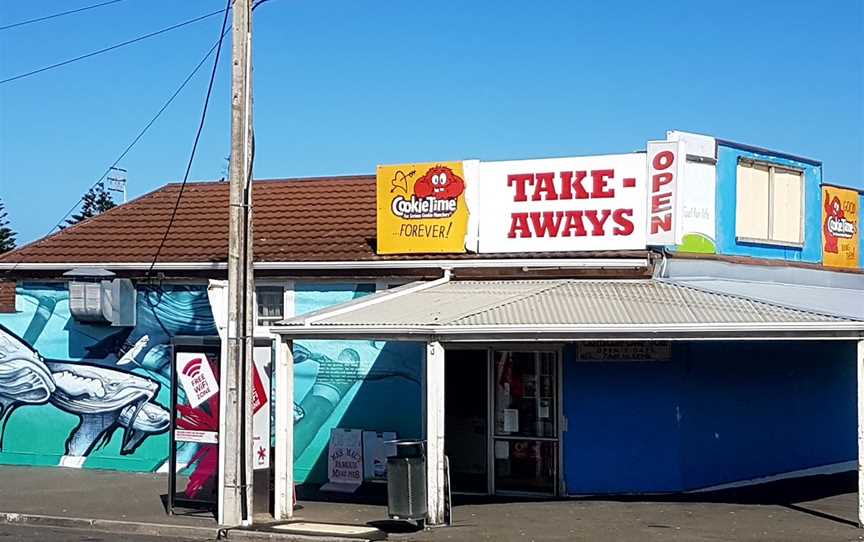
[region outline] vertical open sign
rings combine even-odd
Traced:
[[[685,156],[682,149],[683,143],[679,141],[648,141],[647,148],[648,187],[648,202],[647,241],[649,245],[672,245],[680,242],[678,231],[680,229],[679,220],[677,187],[683,174],[683,167]]]

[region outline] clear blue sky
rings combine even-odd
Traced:
[[[256,178],[375,172],[375,164],[469,158],[502,159],[632,151],[671,129],[688,130],[821,159],[827,181],[864,187],[864,71],[864,0],[745,0],[708,3],[628,1],[452,1],[422,2],[269,0],[255,12],[255,68]],[[0,86],[0,192],[21,243],[42,236],[110,164],[215,41],[221,20],[217,15],[192,26],[56,70]],[[102,47],[223,7],[223,0],[128,0],[99,9],[0,32],[0,79]],[[196,127],[209,70],[204,68],[121,165],[129,170],[130,196],[137,196],[182,176]],[[229,67],[224,55],[211,108],[191,178],[199,180],[222,177],[229,148]],[[97,0],[0,0],[0,25],[91,4]]]

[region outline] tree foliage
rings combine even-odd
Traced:
[[[16,246],[16,233],[9,225],[9,221],[7,218],[7,213],[4,202],[0,199],[0,253],[4,253],[14,249]]]
[[[66,225],[60,227],[63,228],[76,224],[86,219],[100,214],[116,206],[110,193],[105,187],[104,183],[100,182],[89,190],[82,198],[79,212],[73,214],[70,218],[66,219]]]

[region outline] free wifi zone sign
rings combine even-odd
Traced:
[[[176,367],[179,383],[186,395],[189,405],[195,408],[218,392],[218,383],[205,354],[201,353],[193,353],[181,352],[176,354]]]

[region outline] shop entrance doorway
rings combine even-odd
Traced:
[[[445,360],[445,452],[449,459],[452,491],[459,493],[515,495],[556,495],[559,487],[559,404],[560,355],[558,350],[545,351],[510,349],[448,349]]]
[[[498,494],[525,494],[556,495],[558,486],[559,440],[558,417],[558,352],[552,351],[493,350],[492,355],[492,369],[494,377],[492,443],[494,462],[494,492]]]
[[[485,494],[489,493],[488,472],[488,362],[486,349],[461,350],[447,349],[445,359],[445,455],[449,457],[451,485],[453,492],[476,494]]]

